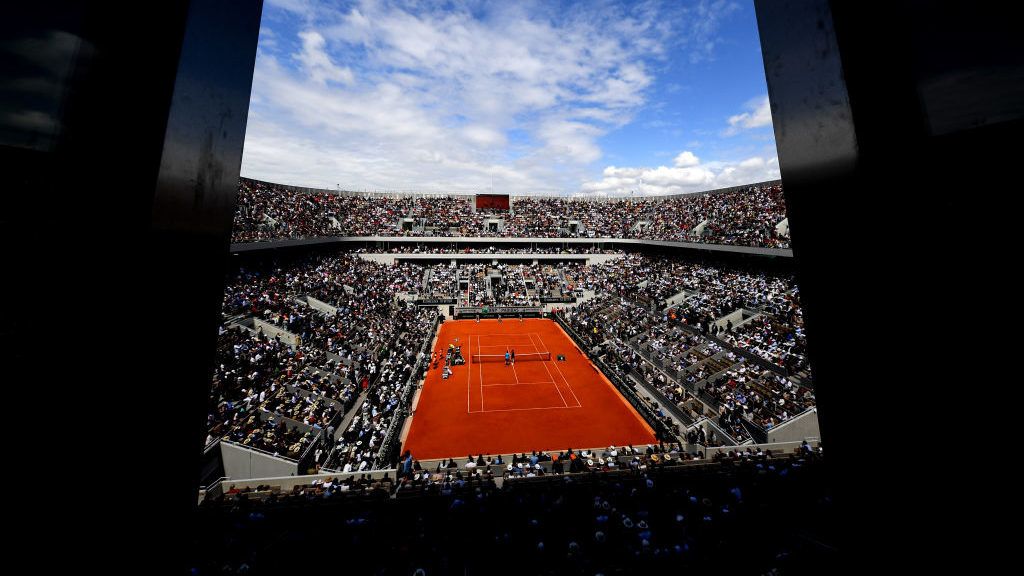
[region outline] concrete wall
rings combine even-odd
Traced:
[[[623,254],[593,254],[591,255],[587,255],[587,262],[591,265],[602,264],[622,258]],[[543,255],[538,255],[541,260]]]
[[[490,218],[483,221],[483,230],[488,231],[490,230],[492,225],[496,225],[496,230],[499,232],[503,232],[505,228],[505,222],[503,218]]]
[[[293,476],[298,473],[297,463],[265,454],[229,442],[221,441],[220,446],[225,475],[230,478],[235,479],[264,478],[286,476]]]
[[[727,446],[735,446],[734,442],[728,434],[711,419],[705,418],[694,425],[703,428],[707,437],[710,438],[712,430],[713,432],[714,430],[717,441]],[[688,430],[693,428],[691,426]]]
[[[758,312],[744,309],[739,309],[719,318],[715,322],[716,325],[725,328],[730,320],[734,328],[743,322],[751,319],[759,314]]]
[[[363,253],[359,253],[358,257],[365,260],[389,265],[394,263],[396,254],[385,254]]]
[[[702,235],[709,221],[710,220],[706,219],[702,221],[696,226],[695,226],[691,233],[694,236],[698,236]]]
[[[343,479],[367,475],[374,480],[382,479],[386,475],[393,481],[396,477],[396,470],[390,469],[388,470],[377,470],[370,472],[348,473],[324,473],[312,475],[265,477],[261,477],[249,479],[240,479],[230,478],[222,482],[221,488],[224,493],[233,487],[238,489],[253,488],[261,485],[278,486],[282,492],[290,492],[295,486],[310,485],[314,480]]]
[[[665,307],[666,309],[681,303],[696,293],[697,292],[693,292],[684,290],[677,293],[669,298],[665,302]]]
[[[764,444],[751,444],[750,447],[756,446],[763,449],[771,449],[773,453],[777,451],[781,452],[790,453],[802,445],[802,440],[791,442],[779,442]],[[747,446],[745,445],[742,447],[730,446],[710,447],[705,450],[705,457],[709,458],[718,453],[727,453],[731,450],[746,450]],[[809,446],[816,447],[820,444],[818,441],[808,441]]]
[[[333,315],[337,312],[337,308],[327,303],[312,297],[306,296],[306,302],[312,309],[317,310],[326,314]]]
[[[770,442],[778,442],[801,441],[807,438],[820,438],[820,431],[818,425],[817,410],[813,409],[798,417],[790,420],[775,428],[768,431],[768,438]]]
[[[249,332],[255,333],[255,329],[253,317],[250,316],[246,317],[238,318],[232,322],[228,322],[228,327],[240,327]]]
[[[790,235],[789,228],[788,217],[783,219],[780,223],[776,225],[776,230],[779,234],[788,238]]]
[[[585,302],[594,298],[596,292],[584,289],[582,297],[577,297],[577,302],[573,303],[548,303],[543,305],[544,311],[546,312],[550,312],[556,309],[568,309],[576,307]]]
[[[254,328],[261,331],[270,338],[279,337],[282,342],[294,346],[298,344],[298,336],[263,320],[258,318],[254,318]]]

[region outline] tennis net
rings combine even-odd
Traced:
[[[475,363],[500,362],[504,362],[505,358],[505,354],[471,354],[471,361]],[[550,352],[538,352],[536,353],[528,353],[516,354],[515,358],[516,362],[528,361],[549,360],[551,357]]]

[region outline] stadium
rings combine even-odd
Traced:
[[[699,474],[709,466],[803,463],[820,457],[820,436],[797,282],[793,276],[781,184],[777,181],[695,195],[615,201],[566,200],[519,197],[364,194],[308,189],[242,179],[211,390],[200,502],[203,507],[327,498],[347,499],[362,493],[410,500],[447,493],[462,485],[500,490],[514,484],[597,474]]]
[[[983,284],[997,275],[978,263],[1014,244],[993,240],[991,215],[1015,215],[998,193],[1015,190],[1022,120],[1016,22],[988,6],[899,2],[884,7],[835,1],[466,2],[269,0],[249,3],[173,0],[128,13],[114,2],[44,2],[13,5],[0,23],[0,167],[7,270],[4,333],[11,496],[28,510],[11,518],[11,546],[31,571],[203,575],[344,572],[386,575],[725,573],[770,575],[1006,568],[973,548],[981,509],[1007,510],[1010,498],[981,449],[1014,435],[990,428],[992,410],[1016,405],[1004,373],[988,377],[1007,342],[972,328],[983,315],[1012,325],[1012,311]]]
[[[204,499],[265,482],[262,478],[366,472],[395,479],[401,466],[434,472],[453,464],[486,464],[501,478],[552,471],[538,461],[581,453],[581,464],[616,467],[632,460],[609,455],[617,447],[700,459],[747,450],[796,451],[818,445],[819,436],[797,284],[785,263],[790,257],[781,185],[777,182],[701,194],[641,200],[599,201],[507,197],[498,202],[478,197],[341,194],[242,180],[235,222],[233,273],[226,287],[216,373],[211,390]],[[510,462],[530,453],[533,469],[491,462]]]

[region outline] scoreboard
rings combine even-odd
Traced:
[[[509,210],[510,207],[509,194],[476,194],[476,209]]]

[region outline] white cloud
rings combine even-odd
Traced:
[[[463,135],[471,142],[480,146],[490,148],[502,146],[506,143],[506,138],[503,132],[494,129],[483,125],[472,125],[465,127],[462,131]]]
[[[728,187],[768,180],[778,179],[780,175],[778,157],[767,159],[760,157],[752,157],[736,164],[728,164],[723,167],[718,174],[716,180],[717,187]]]
[[[698,165],[700,162],[699,158],[694,155],[691,151],[684,151],[675,157],[674,162],[675,166],[683,168],[684,167],[689,167]]]
[[[317,0],[267,0],[267,4],[295,14],[301,16],[308,21],[312,20],[316,17],[317,11]]]
[[[260,49],[274,49],[278,46],[276,34],[272,29],[262,25],[259,30],[258,47]]]
[[[302,42],[302,51],[294,56],[300,63],[303,70],[314,83],[322,85],[329,81],[351,84],[354,78],[351,70],[346,67],[340,67],[333,63],[325,50],[326,41],[320,34],[314,31],[305,31],[298,34]]]
[[[323,166],[352,163],[340,172],[352,175],[354,185],[375,182],[391,187],[429,187],[444,181],[456,186],[504,185],[511,192],[553,192],[577,189],[586,165],[602,157],[599,137],[631,120],[632,110],[644,103],[645,91],[653,81],[643,59],[657,53],[669,30],[654,25],[655,14],[616,6],[612,12],[579,10],[574,14],[538,16],[517,5],[505,5],[482,17],[460,7],[452,11],[407,8],[389,3],[365,2],[330,16],[323,7],[316,23],[309,23],[312,8],[304,2],[288,1],[277,4],[307,20],[298,36],[301,48],[286,56],[281,32],[273,32],[279,51],[258,53],[253,89],[251,117],[243,163],[243,175],[275,179],[258,147],[250,154],[250,140],[267,146],[269,134],[289,135],[292,149],[302,148],[312,163]],[[336,180],[340,176],[293,170],[304,175],[298,184]],[[628,36],[605,25],[616,21],[629,24]]]
[[[707,55],[721,18],[736,6],[720,0],[679,11],[654,2],[572,6],[562,10],[546,4],[495,3],[432,7],[424,4],[366,0],[342,8],[299,0],[268,0],[272,10],[264,17],[261,42],[271,42],[258,51],[242,170],[244,176],[299,185],[372,189],[477,190],[494,185],[494,190],[515,193],[569,193],[579,190],[603,155],[601,137],[629,123],[646,101],[669,45],[682,42]],[[710,178],[692,152],[677,155],[673,167],[651,173],[651,186],[699,186]]]
[[[546,145],[542,151],[556,162],[574,162],[586,164],[599,159],[601,155],[601,151],[595,141],[601,130],[589,124],[559,119],[553,119],[542,123],[537,130],[537,135]]]
[[[685,151],[676,156],[673,167],[661,166],[655,168],[643,167],[605,167],[602,180],[585,183],[579,196],[596,195],[622,196],[629,195],[655,195],[689,193],[778,179],[779,175],[778,158],[774,157],[767,160],[761,157],[753,157],[737,162],[720,162],[701,164],[698,158],[689,151]]]
[[[769,98],[767,95],[753,100],[745,104],[748,111],[729,117],[728,122],[729,126],[723,134],[727,136],[731,136],[736,134],[743,130],[757,128],[772,125],[772,121]]]
[[[721,20],[740,9],[737,3],[726,0],[702,0],[695,6],[680,9],[687,17],[687,26],[684,44],[689,48],[689,60],[694,63],[714,60],[714,50],[718,43],[717,31],[720,25]]]

